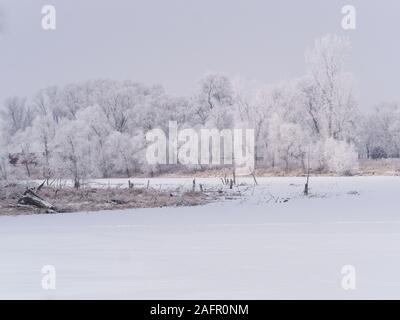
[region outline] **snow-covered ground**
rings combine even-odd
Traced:
[[[0,217],[0,298],[67,299],[71,298],[184,299],[196,298],[203,299],[336,298],[340,299],[363,298],[400,298],[400,177],[320,177],[311,179],[312,198],[302,196],[304,178],[261,178],[259,186],[253,187],[251,178],[239,180],[247,184],[237,188],[244,194],[240,199],[223,201],[199,207],[146,209],[93,213]],[[356,268],[356,290],[344,290],[341,285],[342,279],[341,269],[346,264]],[[56,290],[44,290],[41,285],[43,275],[41,271],[43,265],[53,265],[56,270]],[[151,186],[171,187],[183,184],[191,189],[192,179],[151,179]],[[207,188],[222,183],[217,179],[196,179]],[[111,181],[110,183],[126,183],[126,181]],[[136,182],[146,184],[147,180]]]

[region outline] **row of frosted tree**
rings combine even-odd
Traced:
[[[239,78],[231,79],[221,74],[208,74],[200,80],[197,91],[189,97],[170,96],[161,86],[150,86],[129,81],[98,80],[44,88],[32,97],[9,97],[0,108],[0,178],[5,179],[30,177],[50,179],[73,178],[77,187],[84,178],[130,177],[140,173],[152,174],[164,170],[181,170],[179,164],[173,167],[151,166],[146,163],[146,132],[155,128],[161,128],[167,132],[169,121],[177,121],[179,128],[215,128],[219,129],[254,128],[256,147],[256,166],[266,168],[273,168],[278,171],[309,170],[342,174],[356,173],[359,158],[400,157],[400,110],[396,103],[386,103],[379,106],[370,114],[360,111],[352,77],[345,67],[350,47],[349,39],[328,35],[315,41],[315,45],[306,51],[307,72],[303,77],[261,87],[249,84]],[[203,165],[190,169],[206,169]]]

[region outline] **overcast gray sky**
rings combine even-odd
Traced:
[[[381,101],[399,99],[400,44],[398,37],[400,26],[400,0],[365,1],[309,0],[133,0],[0,0],[2,27],[0,34],[0,99],[13,95],[30,95],[44,86],[98,78],[129,79],[150,84],[162,84],[172,94],[190,94],[196,87],[198,79],[206,72],[212,71],[221,72],[231,76],[239,76],[262,83],[269,83],[303,75],[305,71],[304,52],[306,47],[313,44],[314,39],[328,33],[346,34],[351,38],[353,48],[349,67],[356,77],[363,110]],[[45,32],[41,27],[41,9],[44,4],[53,4],[57,10],[57,30]],[[341,7],[346,4],[353,4],[357,10],[357,30],[347,32],[341,28]]]

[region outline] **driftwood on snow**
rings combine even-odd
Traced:
[[[46,200],[42,198],[38,195],[31,189],[27,189],[21,197],[19,198],[18,203],[18,207],[28,208],[39,209],[43,209],[47,212],[50,213],[54,213],[58,212],[57,208],[50,203]]]

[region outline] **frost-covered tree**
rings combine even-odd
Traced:
[[[232,113],[233,109],[233,103],[234,93],[231,81],[225,76],[217,74],[207,74],[200,82],[200,91],[194,100],[192,111],[195,117],[196,122],[204,126],[215,127],[219,129],[230,127],[233,122],[233,117]]]
[[[141,134],[135,135],[134,137],[118,132],[114,132],[108,137],[107,142],[107,146],[108,152],[112,157],[112,164],[115,171],[124,174],[128,178],[132,177],[135,172],[139,171],[140,166],[143,164],[144,154],[144,136]]]
[[[53,154],[52,146],[52,142],[54,139],[56,131],[56,126],[51,115],[46,113],[46,115],[42,114],[35,118],[32,126],[33,130],[29,140],[33,140],[35,145],[37,145],[36,155],[38,163],[42,169],[43,178],[47,180],[52,177],[52,170],[50,166],[50,161]]]
[[[74,183],[74,188],[79,188],[83,180],[93,174],[93,159],[97,156],[94,151],[90,142],[90,134],[87,126],[85,122],[81,120],[63,120],[60,124],[53,142],[54,154],[51,165],[57,178],[72,178]]]
[[[164,131],[168,138],[169,122],[176,122],[178,130],[191,128],[198,132],[203,128],[216,129],[254,128],[257,164],[280,171],[301,170],[308,171],[308,159],[313,170],[346,174],[355,172],[357,158],[400,157],[400,109],[396,103],[379,105],[373,114],[360,114],[352,76],[347,70],[346,59],[350,49],[349,39],[333,35],[327,35],[315,41],[314,45],[306,51],[306,59],[308,70],[304,76],[266,85],[260,85],[230,78],[220,74],[207,74],[200,80],[198,88],[191,96],[171,96],[159,85],[151,86],[131,81],[97,80],[73,83],[63,86],[50,86],[27,98],[12,97],[0,106],[1,156],[0,172],[2,176],[13,174],[47,179],[60,177],[73,179],[78,187],[84,178],[116,177],[121,176],[131,177],[140,172],[149,172],[166,169],[161,166],[155,167],[147,164],[144,156],[147,145],[145,135],[149,130],[158,128]],[[171,170],[182,169],[178,163]],[[178,152],[182,148],[183,143],[178,146]]]
[[[10,149],[14,154],[18,154],[18,163],[24,168],[25,172],[25,177],[30,178],[32,174],[33,169],[37,164],[36,152],[37,150],[37,144],[34,138],[34,127],[29,127],[22,131],[18,131],[14,136],[11,144],[10,145]]]
[[[6,140],[5,140],[3,135],[0,134],[0,180],[7,180],[8,178],[8,169],[9,165],[8,152],[8,148]],[[0,119],[0,133],[2,130],[2,123]]]
[[[255,152],[256,158],[262,159],[264,155],[265,151],[267,135],[266,135],[269,117],[271,116],[272,112],[269,104],[265,101],[264,90],[259,90],[247,87],[245,83],[242,79],[236,79],[233,84],[234,92],[234,102],[236,109],[234,121],[235,125],[239,123],[239,127],[246,128],[251,128],[254,130],[255,144]]]
[[[32,122],[35,116],[33,109],[29,105],[26,98],[12,97],[6,100],[0,110],[0,116],[3,122],[3,127],[6,131],[4,133],[10,137],[18,132],[18,131],[23,130],[32,125]]]
[[[106,144],[108,136],[112,133],[112,129],[108,122],[106,117],[101,108],[98,105],[94,106],[88,107],[78,112],[76,116],[78,121],[85,124],[91,149],[91,151],[97,156],[93,158],[93,165],[101,177],[108,178],[112,176],[112,156],[109,152]]]
[[[367,158],[380,158],[393,157],[398,158],[400,155],[400,108],[398,103],[393,102],[389,103],[385,102],[377,106],[373,112],[362,117],[361,128],[358,134],[359,148],[360,152],[364,152]]]
[[[314,130],[325,137],[343,140],[348,139],[356,122],[355,117],[357,113],[357,102],[354,91],[352,77],[345,69],[345,63],[350,47],[350,42],[348,38],[340,37],[336,35],[327,35],[315,41],[314,47],[307,50],[306,57],[309,67],[309,74],[308,79],[305,79],[302,86],[302,90],[304,94],[307,114],[313,122]]]
[[[358,155],[353,145],[350,144],[344,141],[339,141],[332,138],[328,138],[325,142],[324,160],[329,170],[333,172],[337,173],[341,175],[351,175],[357,172],[358,168]]]

